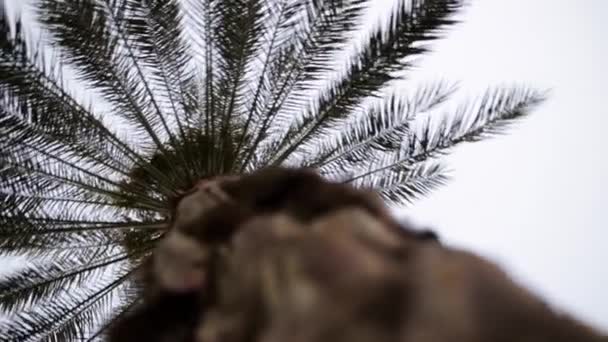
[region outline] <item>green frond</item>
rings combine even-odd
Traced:
[[[89,193],[76,193],[73,188],[58,185],[55,190],[52,184],[45,187],[43,182],[39,182],[42,186],[39,194],[7,193],[0,192],[0,248],[5,252],[33,253],[38,256],[42,255],[49,249],[60,249],[75,245],[82,245],[84,240],[88,244],[103,244],[109,240],[117,241],[119,232],[134,229],[152,232],[164,229],[163,211],[153,210],[156,215],[156,219],[144,221],[130,219],[125,216],[135,212],[146,213],[146,208],[135,211],[137,207],[136,201],[128,208],[121,207],[104,197]]]
[[[263,21],[268,14],[268,8],[259,0],[227,0],[216,4],[219,20],[214,27],[214,36],[217,40],[217,50],[220,57],[216,65],[219,73],[218,87],[219,93],[217,97],[218,114],[221,119],[219,132],[214,130],[214,136],[221,141],[222,149],[226,149],[232,142],[228,137],[236,131],[244,131],[246,111],[244,107],[249,94],[248,85],[251,70],[255,67],[257,57],[253,54],[260,45],[266,32],[266,28]],[[222,169],[221,172],[229,172],[232,168],[231,164],[228,169]],[[220,155],[220,165],[225,164]]]
[[[398,151],[402,143],[410,132],[410,126],[417,117],[422,114],[427,114],[446,101],[456,90],[456,86],[445,82],[435,82],[425,85],[419,86],[413,94],[408,97],[401,97],[394,93],[386,98],[380,98],[353,123],[348,124],[334,135],[329,135],[319,142],[315,149],[307,152],[312,158],[302,163],[307,166],[321,169],[323,173],[331,172],[336,173],[353,167],[352,161],[365,162],[371,160],[379,153]]]
[[[397,166],[384,172],[378,177],[372,178],[359,182],[358,186],[374,189],[389,203],[400,205],[409,205],[422,196],[426,196],[438,187],[444,185],[449,179],[445,166],[436,161],[418,163],[407,167],[401,165]]]
[[[1,21],[5,29],[2,36],[0,60],[0,90],[3,94],[0,98],[0,130],[2,138],[3,152],[9,148],[20,148],[27,144],[33,146],[50,146],[63,149],[63,153],[68,153],[86,159],[91,163],[102,165],[124,175],[133,163],[145,166],[145,162],[133,148],[119,138],[99,119],[100,115],[96,115],[69,95],[65,86],[61,83],[62,73],[61,69],[48,70],[49,65],[57,64],[55,60],[46,61],[38,51],[32,51],[26,43],[26,38],[22,32],[11,33],[7,18],[3,16]],[[157,171],[156,176],[167,180]]]
[[[75,215],[63,215],[57,218],[52,215],[41,213],[37,215],[29,212],[25,213],[14,210],[6,210],[0,218],[0,255],[27,255],[31,257],[50,257],[54,258],[66,254],[72,254],[98,247],[110,247],[122,244],[138,246],[145,245],[161,236],[166,228],[166,223],[162,221],[129,221],[103,222],[99,216],[103,216],[89,210],[82,213],[83,217]],[[128,243],[137,236],[135,232],[140,232],[144,235]]]
[[[276,61],[272,64],[274,68],[271,72],[275,75],[274,90],[264,107],[265,113],[262,122],[255,134],[254,142],[241,167],[241,172],[248,166],[254,152],[267,137],[272,124],[277,125],[289,124],[300,105],[306,101],[314,87],[314,81],[318,80],[323,71],[329,71],[331,67],[331,61],[337,51],[344,46],[351,31],[362,16],[365,1],[357,0],[328,0],[322,1],[313,0],[309,1],[292,1],[286,12],[290,14],[284,28],[287,33],[287,41],[278,49]],[[268,158],[264,158],[260,161],[265,164]],[[258,163],[253,167],[259,167],[262,163]],[[276,145],[272,141],[268,145]]]
[[[129,292],[125,291],[125,298],[121,298],[119,301],[120,304],[113,308],[111,315],[105,319],[106,323],[102,325],[102,326],[92,330],[92,331],[86,339],[86,342],[97,341],[95,340],[105,341],[107,331],[113,321],[120,319],[127,314],[138,304],[140,304],[141,297],[137,291],[131,291]]]
[[[73,254],[66,258],[40,261],[31,263],[26,267],[18,272],[0,280],[0,311],[9,312],[22,311],[42,300],[48,301],[64,295],[74,289],[80,288],[90,282],[94,283],[99,281],[107,271],[108,266],[129,259],[130,255],[123,253],[115,253],[105,249],[101,250],[92,250],[85,253],[75,255]],[[92,262],[90,256],[96,254],[107,255]]]
[[[343,75],[337,81],[332,81],[327,89],[317,98],[304,115],[296,120],[282,139],[281,149],[271,161],[274,166],[284,162],[294,151],[310,142],[314,145],[315,138],[327,132],[328,128],[334,127],[361,105],[365,98],[376,96],[378,91],[392,80],[396,79],[395,72],[409,68],[412,57],[426,51],[418,44],[439,38],[445,27],[455,23],[451,16],[464,5],[460,0],[428,0],[426,1],[401,1],[395,12],[390,16],[386,29],[380,27],[364,42],[363,47],[349,63]]]
[[[385,158],[381,162],[372,164],[369,168],[370,170],[351,177],[347,182],[351,182],[373,177],[386,171],[399,166],[409,166],[428,159],[438,157],[446,153],[455,146],[462,143],[478,141],[482,139],[505,133],[507,129],[516,122],[526,116],[545,99],[545,94],[526,87],[499,87],[487,90],[485,94],[476,100],[467,102],[456,109],[455,113],[438,118],[431,116],[420,122],[415,131],[402,145],[400,151],[392,154]]]
[[[259,50],[259,55],[264,56],[262,62],[261,70],[257,76],[257,80],[254,84],[252,98],[246,105],[249,109],[244,116],[245,122],[237,142],[235,153],[237,155],[246,155],[247,151],[242,151],[242,147],[246,146],[248,151],[251,147],[251,136],[250,127],[253,121],[258,121],[263,120],[264,100],[268,100],[278,79],[278,75],[273,71],[273,66],[281,63],[281,57],[280,50],[275,48],[275,44],[279,46],[281,37],[281,28],[285,26],[284,21],[289,18],[285,17],[289,11],[288,7],[287,0],[282,0],[275,6],[268,4],[268,17],[266,21],[273,23],[264,31],[268,31],[267,36],[262,38]],[[237,165],[236,162],[231,171],[239,171],[238,168],[242,171],[245,165]]]
[[[131,200],[136,199],[135,205],[141,208],[156,210],[162,210],[162,206],[156,201],[144,197],[121,193],[118,188],[119,184],[111,180],[98,175],[80,166],[76,163],[70,163],[68,159],[39,158],[39,156],[9,155],[8,157],[0,156],[0,161],[6,168],[4,174],[27,174],[28,178],[18,177],[7,177],[3,179],[1,184],[15,193],[26,193],[28,186],[28,182],[34,181],[42,189],[37,191],[51,193],[64,198],[71,197],[75,199],[92,200],[96,202],[109,205],[110,200]],[[31,202],[42,201],[42,197],[26,196]],[[113,206],[118,209],[115,203]]]
[[[9,332],[0,338],[21,341],[36,339],[40,341],[77,340],[85,338],[96,328],[99,321],[103,321],[112,314],[113,302],[117,299],[126,299],[124,292],[128,292],[129,283],[125,282],[131,275],[133,271],[127,267],[117,266],[113,277],[105,277],[95,282],[87,282],[88,286],[73,292],[69,295],[57,297],[43,306],[37,307],[30,310],[17,313],[7,328]]]
[[[193,53],[193,60],[201,64],[202,77],[199,81],[200,86],[190,93],[196,100],[193,105],[201,112],[196,125],[213,144],[217,143],[216,132],[221,123],[218,118],[219,106],[218,101],[219,95],[219,81],[222,77],[218,63],[220,59],[217,43],[219,39],[214,28],[220,17],[220,14],[216,7],[220,2],[216,0],[182,0],[181,5],[184,23],[184,35],[188,37],[192,50],[200,53]],[[205,156],[209,168],[205,170],[206,175],[212,173],[216,165],[214,159],[218,157],[210,148]]]
[[[63,60],[76,69],[80,78],[100,92],[106,100],[114,105],[118,114],[123,116],[143,133],[144,131],[159,150],[164,151],[163,141],[165,136],[171,137],[172,133],[160,109],[143,71],[125,34],[121,17],[126,15],[128,1],[114,1],[111,5],[109,0],[90,1],[70,0],[63,1],[47,0],[38,0],[39,21],[50,34],[52,43],[56,44],[61,48]]]
[[[166,120],[177,127],[177,138],[170,134],[172,148],[177,149],[177,141],[186,141],[186,127],[194,125],[202,119],[200,110],[192,100],[196,86],[196,69],[192,63],[191,52],[183,40],[184,25],[179,9],[179,3],[175,0],[150,0],[140,1],[125,1],[125,9],[129,15],[118,15],[125,23],[125,32],[131,43],[135,61],[141,61],[142,67],[149,76],[149,86],[153,94],[157,94],[159,110],[172,114]],[[179,156],[189,180],[194,181],[190,172],[190,160],[186,157],[188,146]]]

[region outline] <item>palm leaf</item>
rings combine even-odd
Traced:
[[[24,312],[19,312],[9,325],[9,333],[0,336],[6,339],[27,340],[35,339],[39,341],[76,340],[82,339],[97,327],[98,322],[111,315],[112,302],[117,299],[134,299],[124,295],[124,292],[131,292],[125,289],[129,287],[129,283],[125,282],[133,271],[125,267],[117,267],[114,278],[106,279],[96,282],[88,282],[89,286],[81,291],[75,296],[56,297],[50,302],[43,306]]]
[[[94,1],[68,0],[64,1],[40,0],[38,7],[40,21],[50,33],[53,43],[59,45],[64,53],[61,55],[67,64],[74,66],[82,79],[99,90],[104,97],[117,108],[119,113],[148,135],[159,150],[164,151],[161,131],[173,139],[172,133],[151,90],[150,85],[128,39],[125,35],[123,19],[128,8],[129,1]]]
[[[454,114],[444,116],[438,120],[434,117],[429,117],[422,121],[417,128],[417,134],[413,135],[403,143],[400,150],[384,158],[375,165],[370,165],[370,170],[350,178],[348,182],[369,178],[396,167],[412,165],[430,158],[437,157],[448,152],[448,150],[461,143],[478,141],[485,138],[505,133],[508,128],[520,119],[528,115],[533,108],[545,99],[546,94],[524,87],[516,87],[512,88],[498,88],[488,89],[485,94],[475,101],[469,101],[458,107]]]
[[[272,64],[276,67],[270,71],[275,75],[274,89],[264,107],[265,113],[255,139],[246,156],[240,168],[241,173],[248,166],[254,152],[267,137],[272,124],[279,126],[289,122],[293,119],[294,112],[305,100],[313,89],[315,80],[319,80],[319,74],[329,69],[328,65],[335,52],[344,45],[349,31],[361,17],[364,7],[364,1],[359,0],[339,1],[328,0],[324,1],[313,0],[308,2],[294,2],[294,6],[298,4],[307,11],[293,20],[287,30],[289,39],[277,53],[277,60]],[[269,142],[270,146],[278,146],[278,142]],[[288,12],[298,10],[292,7]],[[258,163],[252,166],[258,167],[262,164]],[[264,164],[267,160],[261,160]]]
[[[329,136],[319,142],[315,152],[309,151],[310,155],[314,155],[314,159],[303,163],[309,167],[319,168],[325,172],[333,171],[335,173],[355,166],[349,161],[356,160],[361,161],[372,160],[374,156],[381,152],[388,152],[398,150],[404,138],[412,133],[410,127],[419,115],[430,112],[443,103],[454,93],[457,87],[443,82],[435,82],[418,88],[416,92],[409,97],[402,98],[393,93],[387,98],[382,98],[377,101],[354,122],[337,132],[337,137]]]
[[[296,123],[290,127],[280,145],[280,151],[270,162],[275,165],[281,164],[297,149],[302,147],[319,135],[324,133],[329,126],[338,124],[354,110],[365,98],[376,95],[378,91],[390,81],[396,78],[394,72],[408,67],[410,62],[407,58],[425,52],[424,48],[415,44],[438,38],[442,32],[441,27],[455,23],[451,17],[462,5],[462,1],[448,0],[437,0],[435,1],[401,1],[391,16],[386,30],[381,28],[372,33],[359,53],[350,62],[340,79],[332,82],[328,88]]]
[[[47,260],[32,263],[15,274],[8,276],[0,282],[0,308],[6,311],[21,311],[38,301],[58,298],[74,288],[79,288],[90,282],[97,282],[107,274],[105,267],[129,259],[130,255],[122,252],[112,252],[105,249],[96,252],[104,257],[92,262],[87,256],[91,253],[85,253],[81,256],[72,254],[66,258]]]
[[[445,166],[438,162],[432,161],[428,162],[424,162],[405,167],[401,165],[391,169],[380,177],[373,178],[358,182],[358,186],[374,189],[378,191],[383,198],[392,203],[404,205],[405,204],[411,204],[418,198],[428,194],[433,190],[438,187],[445,184],[449,179]]]

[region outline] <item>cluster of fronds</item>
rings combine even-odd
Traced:
[[[533,90],[521,87],[491,89],[478,100],[470,100],[454,113],[441,114],[441,105],[456,91],[454,86],[438,81],[406,94],[383,95],[393,79],[410,67],[411,58],[424,52],[428,42],[438,38],[455,22],[453,16],[464,4],[459,0],[399,0],[384,25],[355,36],[369,0],[35,0],[34,4],[42,39],[34,42],[23,31],[29,24],[7,14],[3,5],[0,15],[0,246],[2,255],[26,255],[30,263],[0,281],[0,307],[9,317],[0,328],[0,339],[56,341],[94,340],[102,336],[108,321],[126,312],[138,299],[137,283],[130,278],[164,232],[169,199],[201,178],[220,174],[248,172],[268,165],[313,166],[328,178],[376,188],[392,203],[406,203],[446,182],[446,170],[437,158],[458,143],[477,140],[503,131],[507,124],[525,115],[543,97]],[[362,46],[351,54],[343,53],[356,38]],[[342,56],[343,68],[336,68],[336,56]]]

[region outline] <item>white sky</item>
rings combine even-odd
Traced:
[[[512,82],[522,82],[541,88],[552,88],[551,98],[528,119],[523,121],[506,136],[464,146],[448,159],[454,171],[452,182],[415,206],[411,212],[414,217],[437,228],[446,242],[469,248],[498,262],[520,281],[556,305],[603,329],[608,330],[608,270],[602,261],[608,261],[607,239],[608,208],[605,203],[608,191],[608,157],[601,151],[605,144],[602,134],[608,123],[608,113],[605,107],[603,81],[608,77],[608,44],[604,36],[608,31],[608,24],[601,23],[608,12],[608,0],[475,0],[464,14],[464,23],[451,32],[445,40],[435,45],[435,52],[425,58],[416,77],[460,81],[467,89],[480,90],[486,86]],[[387,10],[394,0],[371,0],[375,11]]]
[[[462,81],[464,87],[477,89],[506,82],[520,82],[552,90],[550,99],[505,136],[464,146],[448,160],[453,170],[453,181],[413,207],[411,215],[436,227],[447,242],[471,249],[503,265],[511,274],[555,305],[608,332],[608,228],[608,181],[608,153],[602,150],[608,145],[604,139],[608,122],[605,81],[608,77],[608,22],[608,0],[476,0],[464,14],[464,22],[443,41],[435,45],[435,52],[421,62],[418,76]],[[376,0],[377,8],[388,8],[392,0]]]

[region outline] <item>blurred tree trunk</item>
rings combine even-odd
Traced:
[[[567,317],[555,313],[541,300],[513,282],[496,266],[470,253],[449,249],[436,242],[423,242],[388,236],[387,230],[364,213],[354,210],[338,212],[310,226],[304,227],[285,216],[254,220],[236,234],[232,248],[221,253],[217,283],[216,301],[196,331],[197,341],[332,342],[397,342],[490,341],[494,342],[539,341],[608,341],[605,337]]]

